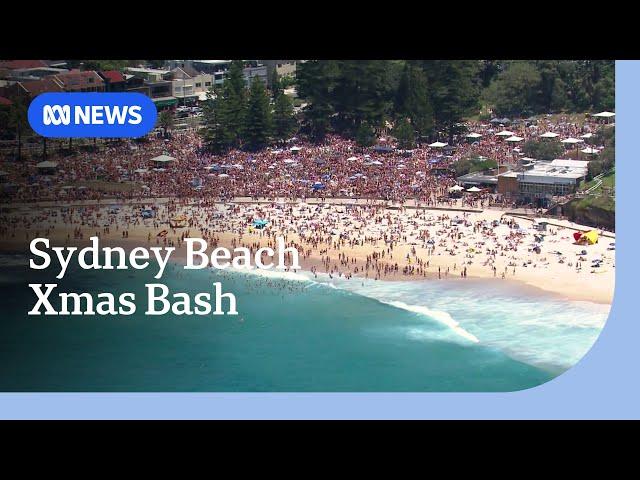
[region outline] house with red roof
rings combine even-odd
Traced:
[[[105,82],[101,76],[95,71],[89,71],[71,70],[71,71],[54,75],[46,78],[52,78],[61,85],[64,91],[71,92],[101,92],[105,91]]]
[[[103,79],[105,86],[105,91],[112,92],[120,92],[126,90],[126,80],[122,73],[116,70],[109,70],[107,71],[101,71],[97,72],[99,76]]]
[[[41,68],[50,66],[43,60],[0,60],[0,69],[15,70],[19,70]]]

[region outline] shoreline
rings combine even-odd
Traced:
[[[610,306],[611,302],[598,296],[594,297],[586,295],[566,295],[561,292],[516,278],[495,278],[477,275],[470,275],[464,279],[453,275],[439,279],[437,273],[433,272],[424,277],[419,277],[397,274],[379,278],[368,278],[358,275],[353,275],[349,280],[339,275],[335,277],[342,280],[356,282],[360,281],[375,282],[439,282],[459,286],[467,284],[473,285],[482,283],[486,285],[493,282],[520,292],[525,295],[542,296],[567,301],[577,301]],[[264,269],[265,272],[275,272],[301,274],[310,280],[328,284],[331,281],[321,280],[315,280],[312,268],[322,266],[321,260],[315,258],[300,259],[301,270],[286,270]],[[11,255],[28,255],[28,245],[22,250],[16,247],[21,242],[9,242],[0,239],[0,254]],[[176,248],[169,257],[168,264],[185,266],[187,257],[185,248]],[[143,246],[134,241],[114,239],[107,246],[123,248],[128,255],[135,247]],[[229,267],[221,271],[251,275],[250,271],[258,268],[253,266],[245,270]],[[90,246],[90,240],[72,242],[67,246],[76,246],[80,248]],[[328,276],[326,272],[318,272],[319,275]],[[201,270],[212,269],[210,264]],[[208,248],[206,252],[211,253],[212,248]],[[51,246],[59,246],[52,243]]]
[[[458,209],[425,208],[418,212],[380,206],[370,214],[371,207],[347,208],[343,205],[316,202],[312,204],[298,203],[285,208],[250,204],[185,205],[178,202],[158,205],[157,216],[147,220],[141,219],[134,206],[113,216],[105,205],[82,208],[59,205],[20,212],[14,219],[26,219],[25,223],[0,232],[0,252],[9,250],[29,254],[29,240],[37,236],[49,238],[52,246],[74,245],[88,246],[90,236],[99,236],[102,246],[119,246],[129,251],[135,247],[176,246],[172,259],[187,257],[183,237],[198,237],[208,241],[208,252],[219,245],[231,249],[237,246],[247,246],[252,252],[271,243],[275,236],[283,236],[288,246],[294,244],[298,249],[301,268],[306,271],[351,276],[353,281],[365,279],[384,281],[496,281],[539,290],[563,299],[608,304],[612,303],[615,280],[615,251],[608,251],[607,245],[616,235],[606,231],[601,243],[585,247],[575,245],[571,239],[572,232],[586,227],[556,220],[548,220],[556,231],[548,232],[540,254],[533,253],[529,247],[533,231],[517,237],[513,246],[489,256],[489,246],[500,238],[495,232],[487,236],[477,225],[501,222],[504,218],[521,223],[520,231],[533,223],[534,218],[522,218],[506,211],[469,209],[470,213],[461,214]],[[573,268],[572,264],[584,249],[591,258],[600,256],[606,262],[600,270]],[[270,217],[274,225],[262,230],[252,229],[245,219],[248,215]],[[167,222],[179,214],[189,218],[189,223],[174,229]],[[449,226],[449,218],[465,217],[466,227]],[[505,225],[499,225],[495,230],[511,239],[514,230]],[[426,237],[413,239],[407,233],[429,229]],[[350,232],[351,241],[341,239],[343,232]],[[334,222],[328,225],[322,223],[322,215]],[[434,238],[434,243],[429,246],[424,243],[425,238]],[[562,258],[553,254],[558,248],[563,251]],[[167,232],[163,238],[158,237],[162,229]]]

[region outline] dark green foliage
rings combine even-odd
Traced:
[[[358,146],[365,147],[369,147],[375,144],[375,136],[374,132],[372,128],[369,124],[363,122],[359,126],[357,130],[355,139]]]
[[[553,60],[527,61],[505,61],[501,73],[495,75],[485,92],[484,98],[494,108],[496,115],[518,115],[527,116],[540,113],[575,112],[610,110],[615,106],[614,74],[615,70],[613,61],[585,60],[575,61]]]
[[[280,141],[288,139],[296,130],[297,126],[297,122],[293,114],[293,103],[290,97],[284,94],[279,94],[274,100],[273,125],[273,131],[274,139]]]
[[[415,65],[411,62],[407,62],[399,82],[398,88],[395,97],[394,107],[396,115],[409,119],[415,130],[421,136],[431,135],[434,124],[433,113],[426,76],[423,70]]]
[[[562,144],[555,140],[530,140],[524,143],[523,151],[527,157],[533,158],[537,160],[551,160],[560,158],[564,152],[564,148]]]
[[[460,176],[475,172],[480,172],[497,168],[498,166],[497,162],[491,159],[476,157],[474,158],[468,157],[461,159],[454,164],[454,168],[456,176]]]
[[[244,117],[245,124],[242,132],[242,136],[246,149],[252,151],[256,151],[265,147],[269,144],[272,131],[272,119],[271,108],[268,95],[263,83],[259,78],[254,78],[251,85],[247,102],[246,113]]]
[[[394,127],[393,134],[398,142],[398,147],[402,149],[410,149],[414,148],[415,144],[415,140],[414,129],[411,123],[405,118],[400,118],[396,123]]]

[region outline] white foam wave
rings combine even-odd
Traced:
[[[269,270],[257,268],[231,268],[230,270],[234,272],[257,276],[269,279],[277,279],[293,281],[302,281],[306,282],[311,281],[305,274],[291,271],[273,270]]]
[[[444,311],[433,310],[424,306],[407,304],[400,301],[387,301],[379,300],[383,303],[418,314],[424,315],[446,326],[458,335],[474,343],[479,343],[479,340],[476,336],[462,328],[459,323],[452,318],[450,314]]]

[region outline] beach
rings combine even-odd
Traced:
[[[313,275],[326,274],[331,278],[345,278],[355,282],[366,279],[381,281],[429,281],[481,279],[488,282],[506,282],[539,289],[562,298],[608,304],[612,301],[615,279],[615,234],[600,231],[599,241],[592,245],[575,245],[573,232],[592,230],[588,227],[560,220],[526,216],[495,208],[473,209],[456,206],[436,209],[407,204],[403,206],[386,202],[362,202],[312,199],[294,202],[284,199],[263,200],[259,202],[243,199],[223,203],[168,199],[140,203],[108,202],[90,204],[64,203],[16,206],[3,215],[3,228],[0,235],[0,251],[27,252],[29,241],[39,236],[50,238],[52,246],[89,245],[89,237],[96,235],[104,246],[120,246],[130,249],[139,246],[175,245],[173,261],[184,262],[186,257],[184,237],[199,237],[208,241],[209,251],[218,246],[230,248],[245,246],[252,250],[271,245],[277,236],[283,236],[288,244],[297,247],[302,268]],[[267,221],[262,229],[253,225],[256,219]],[[548,222],[544,231],[532,228],[544,221]],[[142,218],[142,209],[151,212],[152,218]]]

